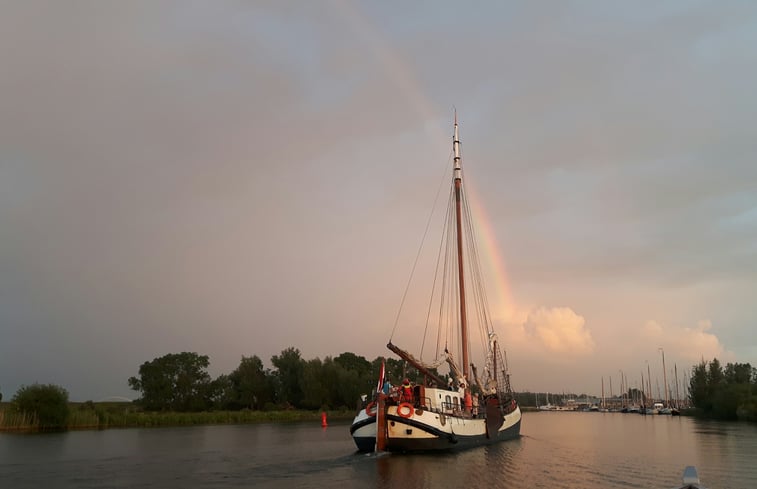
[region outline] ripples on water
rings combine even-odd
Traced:
[[[700,421],[688,418],[610,413],[544,413],[525,413],[521,439],[454,453],[406,455],[356,453],[346,423],[335,423],[323,430],[318,424],[284,424],[92,431],[44,435],[0,435],[0,488],[190,488],[200,487],[237,488],[383,488],[387,489],[461,487],[555,488],[670,488],[678,485],[685,465],[696,465],[703,484],[710,489],[757,487],[757,469],[754,465],[754,455],[757,450],[757,425]]]

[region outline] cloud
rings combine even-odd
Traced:
[[[577,355],[591,353],[594,349],[595,344],[590,331],[585,327],[585,318],[577,314],[569,307],[563,307],[547,308],[542,306],[530,312],[524,326],[525,331],[541,341],[542,345],[550,352]]]
[[[708,360],[716,358],[727,361],[733,358],[733,354],[727,351],[717,336],[711,332],[712,324],[709,319],[699,320],[695,327],[689,327],[663,324],[655,320],[648,320],[642,329],[642,336],[643,340],[667,351],[673,351],[678,357],[695,363],[703,359]]]
[[[468,181],[486,209],[517,307],[497,318],[520,385],[596,388],[597,365],[633,371],[664,348],[669,364],[679,351],[694,360],[737,352],[739,360],[753,358],[756,350],[748,326],[756,314],[757,236],[755,142],[751,132],[756,111],[755,8],[752,4],[607,8],[603,2],[545,7],[537,3],[513,10],[506,4],[458,12],[452,4],[434,9],[403,5],[403,16],[383,6],[342,2],[290,7],[284,2],[136,3],[9,2],[0,18],[0,283],[0,381],[5,391],[20,383],[60,381],[78,399],[131,394],[125,381],[143,361],[173,351],[191,350],[211,355],[215,375],[235,368],[240,355],[270,356],[295,345],[308,357],[351,351],[370,357],[386,354],[380,332],[390,330],[397,301],[449,149],[451,106],[458,107]],[[461,36],[449,37],[450,24],[462,26]],[[696,320],[717,317],[716,328]],[[349,332],[365,324],[359,339]]]

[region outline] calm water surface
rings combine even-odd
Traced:
[[[456,453],[425,455],[368,455],[356,453],[348,431],[349,423],[333,423],[323,430],[318,423],[281,424],[89,431],[41,435],[0,435],[0,488],[323,488],[398,488],[481,487],[536,488],[670,488],[678,485],[684,465],[696,465],[703,484],[710,489],[757,487],[757,424],[707,422],[687,418],[611,413],[575,413],[547,412],[524,414],[521,439]]]

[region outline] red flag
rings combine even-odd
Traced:
[[[385,375],[385,364],[384,359],[382,359],[382,363],[380,371],[379,378],[376,391],[377,393],[381,393],[383,387]]]

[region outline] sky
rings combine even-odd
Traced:
[[[757,3],[746,1],[709,2],[505,1],[472,3],[330,0],[320,2],[170,1],[2,1],[0,20],[0,390],[7,401],[20,386],[36,382],[62,384],[76,401],[139,396],[126,384],[142,363],[172,352],[193,351],[210,357],[212,376],[233,371],[243,356],[258,355],[269,368],[271,357],[292,346],[307,360],[352,352],[370,359],[385,355],[418,246],[450,155],[453,113],[457,109],[467,186],[475,202],[493,322],[506,351],[515,390],[600,393],[602,379],[618,388],[622,371],[632,387],[649,368],[654,379],[662,379],[661,354],[681,375],[702,359],[757,364],[757,133]],[[422,304],[408,303],[402,313],[426,317]]]

